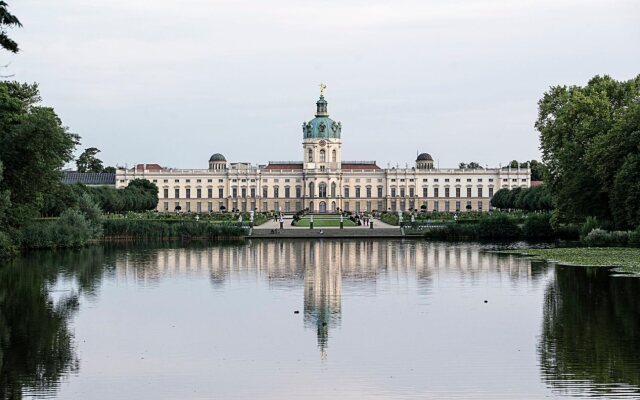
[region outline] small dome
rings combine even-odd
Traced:
[[[218,162],[226,162],[226,158],[221,154],[219,153],[215,153],[210,157],[209,161]]]
[[[427,153],[423,153],[419,154],[416,160],[417,161],[433,161],[433,159],[431,155]]]

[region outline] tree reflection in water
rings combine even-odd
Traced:
[[[55,253],[43,252],[0,267],[0,399],[21,399],[24,392],[33,392],[55,394],[62,375],[79,371],[79,362],[74,348],[73,335],[69,328],[69,321],[78,309],[80,295],[94,296],[104,273],[103,267],[104,255],[102,249],[95,248],[72,252]],[[75,289],[64,292],[54,292],[53,288],[60,278],[72,278],[75,282]]]
[[[556,393],[567,394],[582,390],[595,394],[609,393],[614,387],[619,395],[621,388],[628,394],[640,395],[640,282],[638,278],[612,276],[610,272],[604,269],[558,266],[555,270],[555,279],[551,280],[545,294],[543,327],[539,348],[540,363],[543,379]],[[577,385],[580,380],[590,384]]]

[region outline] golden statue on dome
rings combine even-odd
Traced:
[[[322,83],[318,86],[320,86],[320,95],[321,97],[324,96],[324,91],[327,87],[327,85],[323,83]]]

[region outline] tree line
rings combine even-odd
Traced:
[[[595,76],[584,86],[553,86],[539,102],[538,118],[535,125],[540,134],[542,157],[545,167],[545,183],[556,207],[555,219],[559,221],[580,222],[591,216],[618,229],[628,229],[640,226],[640,100],[640,75],[627,81],[617,81],[608,76]]]
[[[530,211],[551,211],[553,207],[551,196],[544,185],[526,188],[518,188],[510,189],[506,188],[498,190],[491,199],[491,203],[493,207],[504,210],[509,209],[516,209]]]

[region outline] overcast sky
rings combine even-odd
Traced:
[[[550,0],[419,0],[411,1],[343,0],[313,1],[291,0],[250,1],[234,0],[9,0],[10,9],[25,26],[10,32],[22,49],[18,55],[0,54],[1,63],[11,62],[9,69],[18,81],[38,82],[46,105],[53,106],[70,130],[82,136],[82,148],[97,146],[106,165],[155,162],[168,167],[205,168],[211,153],[222,152],[228,160],[264,163],[270,160],[301,160],[302,122],[312,119],[321,81],[328,85],[326,92],[331,117],[342,122],[343,160],[376,160],[380,166],[413,164],[417,151],[431,153],[443,168],[474,160],[493,167],[510,160],[539,158],[538,137],[534,127],[538,100],[552,84],[584,84],[595,74],[607,74],[624,81],[640,73],[640,1]]]

